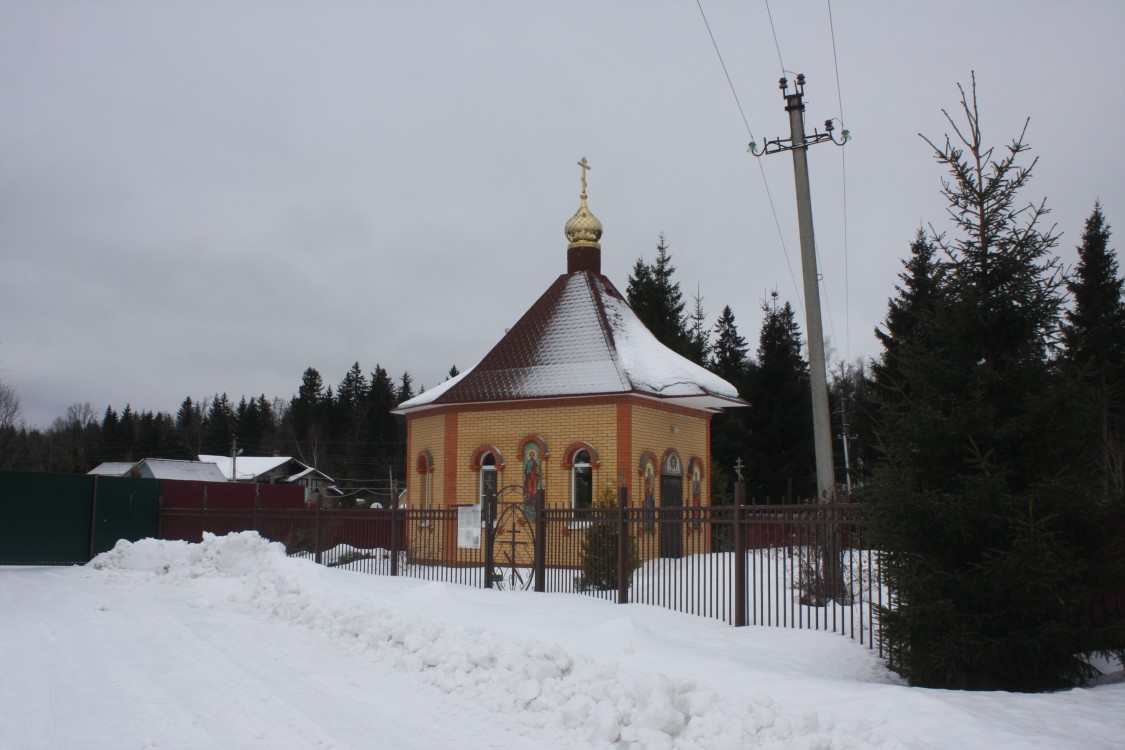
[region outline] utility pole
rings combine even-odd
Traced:
[[[788,80],[782,77],[779,82],[789,115],[791,135],[789,139],[778,138],[767,142],[759,153],[756,143],[751,142],[749,151],[756,156],[788,151],[792,152],[795,179],[808,341],[818,496],[818,502],[833,502],[835,498],[835,479],[822,324],[819,296],[819,276],[817,268],[807,157],[807,146],[827,141],[842,145],[850,138],[847,130],[842,130],[842,141],[836,142],[833,136],[834,127],[831,119],[825,122],[826,133],[815,131],[810,137],[805,135],[803,92],[806,77],[799,73],[794,91],[790,93]]]
[[[231,475],[231,482],[237,482],[236,463],[237,456],[242,454],[242,449],[237,449],[237,438],[232,436],[231,445],[231,456],[232,460]]]
[[[847,410],[846,407],[847,399],[846,395],[841,399],[840,408],[842,432],[839,436],[842,440],[845,469],[846,494],[850,497],[852,493],[851,471],[849,455],[849,442],[855,436],[849,435]]]

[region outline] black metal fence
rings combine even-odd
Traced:
[[[439,509],[161,509],[161,528],[165,538],[199,539],[203,532],[222,534],[247,529],[284,544],[288,553],[328,565],[375,574],[404,576],[503,590],[579,593],[621,603],[643,603],[720,620],[736,626],[763,625],[839,632],[875,649],[878,606],[888,604],[888,593],[880,578],[880,554],[865,546],[860,506],[849,504],[650,508],[627,507],[624,495],[615,506],[580,509],[543,506],[541,502],[505,501],[502,494],[497,503]]]

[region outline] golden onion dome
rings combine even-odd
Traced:
[[[586,184],[586,171],[590,168],[584,156],[578,164],[582,169],[582,191],[580,197],[580,205],[578,211],[565,225],[565,232],[570,248],[581,247],[589,247],[600,248],[599,241],[603,230],[601,222],[590,212],[587,205]]]

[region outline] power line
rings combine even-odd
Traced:
[[[782,76],[784,77],[787,71],[783,63],[777,34],[768,0],[764,0],[765,5],[775,46],[777,53]]]
[[[730,76],[708,21],[701,4],[701,0],[696,0],[700,12],[727,81],[745,126],[753,141],[754,137]]]
[[[759,161],[759,170],[779,239],[792,284],[797,293],[798,305],[802,305],[800,286],[797,282],[777,213],[771,190],[763,167]],[[752,143],[756,140],[749,125],[744,111],[737,94],[728,70],[703,8],[700,0],[696,0],[697,5],[734,99]],[[775,47],[777,47],[776,33],[774,33]],[[770,20],[771,29],[773,25],[771,16]],[[780,50],[778,46],[778,53],[780,62]],[[767,1],[767,13],[769,10]]]
[[[846,149],[841,148],[841,169],[843,225],[843,239],[845,274],[845,350],[847,362],[851,360],[850,335],[850,273],[848,235],[847,181],[846,172]],[[826,0],[827,4],[831,38],[841,127],[846,129],[846,122],[843,105],[834,22],[831,4],[831,0]]]

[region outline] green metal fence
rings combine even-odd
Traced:
[[[0,565],[55,565],[84,564],[95,555],[112,548],[118,539],[136,540],[157,535],[161,486],[160,480],[30,472],[0,471]]]

